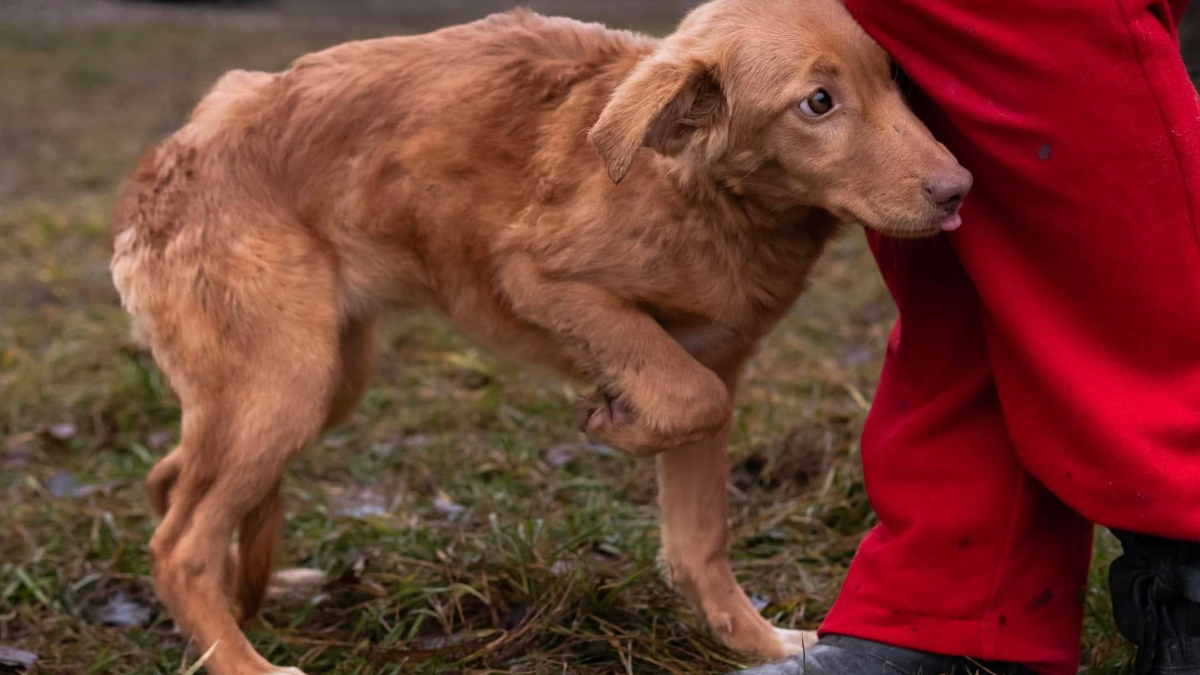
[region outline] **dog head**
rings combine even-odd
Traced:
[[[589,136],[614,182],[622,181],[642,146],[673,158],[679,169],[776,208],[803,206],[821,208],[840,218],[898,237],[919,237],[959,226],[958,207],[970,188],[972,177],[911,112],[898,89],[889,55],[854,21],[839,0],[715,0],[695,9],[652,55],[643,58],[613,94]]]

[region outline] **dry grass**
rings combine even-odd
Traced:
[[[268,657],[319,673],[368,675],[413,672],[615,673],[720,673],[740,664],[705,633],[657,576],[652,466],[588,446],[571,425],[571,392],[483,354],[428,315],[399,318],[385,327],[386,356],[375,386],[353,419],[294,463],[287,478],[286,561],[327,570],[335,580],[316,597],[274,600],[251,638]],[[0,26],[0,464],[0,643],[39,653],[38,673],[184,673],[195,660],[154,599],[147,580],[146,542],[153,528],[139,480],[177,435],[178,407],[149,357],[134,348],[108,278],[106,228],[113,187],[144,147],[176,126],[210,81],[230,66],[275,69],[306,50],[389,28],[306,28],[116,24],[83,26]],[[851,232],[824,259],[813,289],[767,343],[739,400],[731,490],[735,569],[780,625],[814,627],[831,603],[859,537],[874,521],[862,487],[857,440],[894,312],[858,233]],[[1128,672],[1128,653],[1112,635],[1101,563],[1112,554],[1105,536],[1090,594],[1085,663],[1093,673]]]

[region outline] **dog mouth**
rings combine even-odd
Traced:
[[[953,232],[962,226],[961,216],[956,212],[937,220],[931,220],[915,221],[907,219],[889,219],[881,220],[862,218],[849,218],[846,222],[857,222],[869,229],[897,239],[918,239],[932,237],[944,232]]]
[[[938,228],[940,231],[951,232],[959,229],[962,225],[963,221],[960,213],[957,210],[938,224]]]
[[[869,229],[894,238],[903,239],[919,239],[935,236],[943,232],[954,232],[962,227],[963,221],[959,207],[948,212],[915,214],[889,209],[868,207],[863,209],[833,208],[827,209],[845,223],[857,223]]]
[[[958,230],[963,226],[963,221],[959,207],[948,213],[944,213],[934,218],[916,222],[910,221],[894,221],[886,226],[872,228],[895,237],[915,239],[935,236],[943,232],[953,232]]]

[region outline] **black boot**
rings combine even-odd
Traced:
[[[999,675],[1034,675],[1027,669],[1017,664],[978,661],[964,657],[947,656],[895,647],[872,641],[844,636],[830,635],[824,637],[814,646],[801,655],[740,672],[740,675]]]
[[[1110,582],[1115,622],[1120,633],[1137,646],[1135,675],[1200,675],[1200,544],[1166,539],[1123,531],[1113,531],[1123,545],[1123,554],[1110,565]]]

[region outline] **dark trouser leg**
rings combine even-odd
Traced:
[[[1124,531],[1114,530],[1123,547],[1123,553],[1111,565],[1110,576],[1114,615],[1119,632],[1138,647],[1135,675],[1200,675],[1200,544],[1172,540]]]

